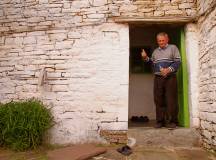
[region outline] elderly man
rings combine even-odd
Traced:
[[[178,123],[178,101],[177,84],[176,73],[178,69],[181,62],[181,60],[178,48],[174,45],[172,44],[168,44],[169,40],[167,33],[162,32],[158,34],[157,35],[157,42],[159,46],[159,47],[155,49],[153,53],[151,58],[149,58],[143,48],[141,54],[144,60],[144,61],[153,63],[154,75],[155,75],[154,82],[154,100],[156,107],[156,120],[157,122],[155,127],[160,128],[164,126],[170,128],[175,128]]]

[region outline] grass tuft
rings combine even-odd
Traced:
[[[49,109],[46,108],[43,104],[43,103],[38,100],[32,99],[29,100],[16,102],[11,102],[4,104],[0,104],[0,145],[3,146],[7,147],[11,149],[19,151],[23,151],[29,149],[35,149],[40,145],[42,144],[44,135],[49,128],[53,125],[53,118]]]

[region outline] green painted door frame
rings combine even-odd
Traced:
[[[179,125],[185,127],[189,127],[190,122],[189,117],[189,111],[188,94],[188,80],[187,63],[186,55],[185,42],[185,35],[184,30],[183,28],[179,30],[178,40],[178,44],[177,44],[179,48],[181,56],[181,65],[177,74],[178,82],[178,88],[179,106],[179,116],[178,114],[179,121]]]

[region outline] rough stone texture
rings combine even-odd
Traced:
[[[13,33],[0,37],[5,40],[0,44],[1,51],[0,62],[1,60],[0,97],[1,102],[24,99],[28,98],[35,97],[40,99],[51,107],[57,123],[52,130],[51,142],[65,144],[100,140],[99,134],[99,130],[103,129],[116,130],[127,130],[128,90],[128,54],[129,34],[127,25],[107,23],[107,24],[92,26],[85,26],[78,28],[71,28],[17,33]],[[44,85],[40,86],[38,82],[44,67],[47,74]]]
[[[127,137],[128,139],[127,135],[127,132],[125,131],[117,131],[119,130],[115,131],[105,130],[101,130],[100,133],[101,136],[107,140],[107,141],[111,143],[122,144],[126,144],[127,142]]]
[[[175,17],[196,16],[196,0],[184,0],[179,1],[161,0],[97,0],[72,0],[74,1],[66,0],[62,1],[50,0],[51,1],[45,0],[17,1],[2,0],[0,3],[0,20],[1,24],[0,31],[1,34],[9,34],[13,32],[18,32],[29,31],[29,32],[41,30],[49,30],[59,28],[69,28],[73,27],[106,22],[111,21],[116,17],[150,17],[155,16],[159,17],[164,16],[177,16]],[[34,39],[33,36],[29,38]]]
[[[216,48],[216,18],[215,20],[216,14],[216,10],[215,8],[216,2],[212,0],[208,1],[200,0],[198,3],[199,14],[203,16],[198,20],[199,36],[199,50],[200,48],[199,57],[199,115],[201,122],[201,133],[203,137],[203,143],[206,148],[212,149],[216,149],[216,122],[216,116],[215,112],[216,110],[215,106],[216,102],[216,76],[215,72],[216,68],[216,58],[215,54]]]
[[[208,13],[210,10],[211,12],[211,9],[215,7],[215,2],[216,4],[215,0],[197,0],[197,6],[198,14],[201,15]]]

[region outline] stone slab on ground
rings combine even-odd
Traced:
[[[106,152],[106,148],[104,147],[97,147],[96,145],[90,144],[85,144],[81,145],[77,145],[63,148],[57,149],[50,151],[48,151],[47,156],[48,160],[85,160],[98,155]]]
[[[179,127],[175,129],[169,129],[165,128],[157,129],[150,127],[137,127],[133,128],[130,128],[128,132],[128,136],[136,139],[137,145],[153,146],[162,147],[166,146],[181,147],[199,147],[200,145],[200,136],[197,130],[192,128],[181,128]]]

